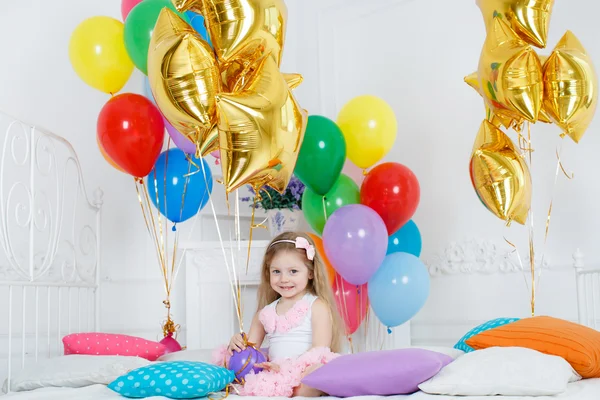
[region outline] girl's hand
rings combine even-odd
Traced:
[[[228,348],[229,355],[233,355],[233,351],[240,352],[246,348],[244,339],[241,333],[238,333],[231,338]]]
[[[255,366],[269,371],[280,372],[280,366],[277,364],[270,362],[265,362],[263,363],[259,363],[255,364]]]

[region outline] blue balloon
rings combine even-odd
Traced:
[[[185,15],[189,18],[192,28],[212,47],[212,43],[210,37],[206,29],[203,16],[195,13],[191,11],[186,11]]]
[[[184,152],[176,147],[160,154],[154,168],[147,177],[148,194],[154,204],[167,219],[175,223],[183,222],[197,214],[207,203],[212,192],[213,182],[209,164],[203,159],[193,158],[194,165],[189,162]],[[201,163],[204,165],[205,177]]]
[[[388,238],[388,243],[387,254],[398,252],[405,252],[419,257],[422,249],[422,240],[420,232],[416,224],[413,220],[409,220],[409,221]]]
[[[412,254],[400,252],[387,255],[378,269],[368,282],[368,295],[372,309],[381,322],[388,328],[398,326],[408,321],[416,315],[424,305],[429,295],[430,287],[430,280],[428,271],[420,259]]]
[[[144,96],[149,100],[156,106],[158,107],[155,100],[150,86],[149,79],[146,75],[144,78]]]

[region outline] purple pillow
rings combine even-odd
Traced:
[[[409,394],[418,391],[418,386],[435,375],[453,360],[450,356],[444,354],[422,349],[408,348],[404,349],[359,353],[340,356],[306,376],[301,382],[306,385],[322,391],[331,396],[340,397],[347,397],[369,395],[379,395],[383,396],[392,395]]]

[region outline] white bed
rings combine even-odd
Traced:
[[[100,212],[103,192],[96,190],[91,201],[87,195],[77,155],[66,140],[0,114],[0,132],[6,132],[0,155],[0,237],[4,258],[0,258],[0,298],[5,299],[0,310],[5,324],[0,324],[0,354],[5,362],[0,370],[7,388],[14,379],[23,379],[22,372],[46,364],[47,373],[66,376],[78,372],[51,368],[62,356],[62,337],[69,333],[99,331]],[[472,302],[470,289],[477,280],[478,291],[503,290],[515,280],[523,279],[511,268],[506,268],[505,256],[492,252],[482,268],[468,260],[468,252],[462,251],[429,263],[432,276],[432,296],[422,314],[429,318],[400,326],[389,336],[373,316],[369,326],[361,328],[353,337],[353,351],[401,348],[413,346],[448,352],[459,337],[472,327],[507,310],[503,308],[487,309],[485,301]],[[220,242],[186,243],[185,275],[187,347],[189,351],[209,352],[224,341],[237,328]],[[576,252],[574,265],[559,271],[560,277],[546,277],[547,282],[557,281],[563,284],[568,275],[573,287],[573,303],[577,305],[579,323],[596,328],[600,306],[600,271],[584,268],[582,254]],[[79,388],[51,387],[5,394],[6,399],[117,399],[122,397],[102,384],[89,383]],[[255,292],[258,282],[258,270],[266,242],[254,241],[248,275],[244,273],[245,265],[239,265],[244,292],[245,324],[248,324],[256,305]],[[557,396],[535,398],[591,400],[600,398],[600,379],[589,379],[568,384],[567,392]],[[417,392],[411,395],[391,397],[401,399],[422,400],[454,398]],[[437,290],[453,280],[456,297],[453,304]],[[240,259],[244,259],[247,243],[243,241]],[[475,250],[477,260],[481,260],[482,251]],[[228,252],[235,243],[225,243]],[[508,399],[534,398],[501,396]],[[490,268],[497,261],[501,268]],[[488,397],[469,396],[474,400]],[[41,381],[40,386],[48,385],[48,381]],[[458,324],[454,319],[463,316]]]

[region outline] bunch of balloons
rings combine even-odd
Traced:
[[[486,116],[481,125],[473,146],[469,167],[472,184],[478,197],[489,211],[509,224],[513,221],[525,225],[531,205],[532,180],[529,166],[526,161],[531,153],[531,135],[522,133],[524,122],[534,124],[538,122],[555,124],[561,131],[561,137],[568,136],[577,144],[582,138],[594,116],[598,97],[597,77],[590,58],[583,46],[572,32],[567,30],[548,56],[537,54],[533,46],[545,49],[554,0],[476,0],[482,13],[487,32],[477,71],[466,77],[465,81],[482,96],[486,111]],[[516,145],[501,128],[517,131],[518,145]]]
[[[323,116],[315,115],[308,116],[308,124],[294,173],[306,186],[302,200],[304,216],[316,233],[311,235],[326,265],[339,310],[346,324],[346,333],[350,335],[355,332],[364,320],[370,305],[379,320],[389,328],[400,325],[411,319],[423,306],[429,294],[429,273],[419,258],[421,250],[421,237],[418,227],[411,219],[420,202],[420,187],[416,175],[406,166],[395,162],[387,162],[376,165],[392,148],[397,134],[397,123],[393,110],[384,100],[369,94],[352,99],[341,109],[335,122]],[[365,178],[360,187],[348,176],[341,172],[347,159],[364,170]]]

